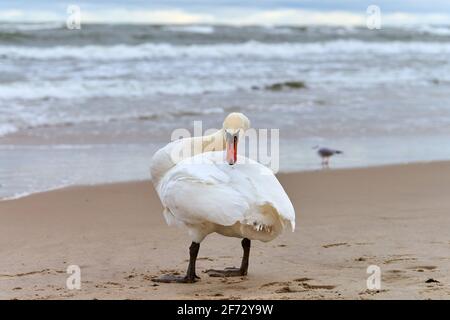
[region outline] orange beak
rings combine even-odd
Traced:
[[[237,153],[238,137],[235,135],[234,135],[229,139],[227,139],[226,148],[226,161],[227,161],[229,165],[234,165],[237,161]]]

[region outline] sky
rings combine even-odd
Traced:
[[[82,23],[142,23],[165,24],[226,24],[249,25],[308,25],[312,24],[327,25],[361,25],[365,24],[367,14],[366,10],[369,5],[377,5],[381,11],[383,24],[401,25],[406,24],[450,24],[450,0],[325,0],[253,0],[249,1],[227,0],[146,0],[93,0],[89,1],[41,0],[1,0],[0,5],[0,21],[7,22],[22,22],[65,21],[67,16],[67,5],[77,5],[81,10]]]

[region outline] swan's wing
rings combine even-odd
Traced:
[[[275,209],[282,219],[289,221],[293,231],[295,227],[295,210],[289,198],[281,184],[271,170],[263,165],[257,162],[247,158],[241,158],[245,163],[241,164],[237,164],[236,168],[242,173],[238,176],[246,177],[246,180],[251,184],[252,188],[247,188],[241,192],[248,192],[247,190],[251,190],[249,196],[253,197],[254,204],[258,206],[263,206],[267,204],[271,206]]]
[[[271,170],[254,161],[241,156],[237,164],[230,166],[223,162],[223,152],[208,152],[181,162],[166,174],[158,187],[158,192],[163,204],[177,220],[190,224],[195,224],[207,221],[227,226],[239,222],[255,221],[249,216],[253,213],[268,205],[274,208],[281,218],[290,222],[293,230],[295,226],[295,214],[293,206],[281,185]]]
[[[230,177],[225,173],[212,161],[206,157],[195,157],[188,161],[182,161],[175,167],[169,171],[161,182],[158,189],[161,200],[164,205],[176,219],[188,224],[197,224],[207,221],[227,226],[241,220],[250,207],[244,196],[230,186]]]

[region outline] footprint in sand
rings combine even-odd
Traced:
[[[306,278],[301,278],[293,280],[299,284],[299,285],[306,289],[310,289],[315,290],[320,289],[327,290],[331,290],[337,287],[334,285],[319,285],[309,284],[308,282],[313,280],[314,279]]]
[[[332,290],[337,287],[334,285],[319,285],[309,284],[308,282],[314,280],[309,278],[299,278],[292,281],[284,282],[272,282],[264,284],[259,288],[275,286],[281,286],[281,288],[276,289],[273,293],[287,293],[300,292],[304,292],[312,290]]]
[[[274,291],[274,293],[280,294],[281,293],[287,293],[300,292],[300,290],[296,290],[291,288],[290,286],[285,286],[281,288]],[[305,291],[307,290],[302,290]]]
[[[301,278],[298,278],[293,280],[293,281],[298,282],[303,282],[312,281],[313,279],[305,277]]]
[[[114,282],[109,281],[105,283],[105,285],[110,286],[118,286],[123,287],[123,285],[119,283],[115,282]]]
[[[373,290],[366,289],[366,290],[359,293],[360,296],[369,295],[373,295],[371,296],[378,294],[388,292],[388,290],[387,289]]]
[[[286,286],[290,284],[289,282],[268,282],[270,283],[266,283],[260,286],[260,288],[263,288],[277,285],[282,286],[280,285]]]
[[[363,262],[367,261],[367,258],[365,257],[358,257],[360,258],[355,258],[354,261],[359,262]]]
[[[212,294],[211,297],[223,297],[224,295],[220,293],[214,293],[216,294]]]
[[[419,272],[432,271],[438,268],[435,266],[428,265],[424,265],[422,266],[414,266],[407,268]]]
[[[384,264],[388,264],[400,262],[407,261],[415,261],[418,259],[414,257],[410,257],[409,255],[393,255],[384,261]]]
[[[260,288],[266,288],[274,286],[281,286],[281,288],[275,289],[274,292],[275,293],[279,294],[284,293],[289,293],[300,292],[300,290],[293,289],[292,285],[294,284],[290,282],[270,282],[262,285]],[[302,291],[307,291],[305,290],[304,290]]]
[[[306,289],[310,289],[315,290],[320,289],[327,290],[331,290],[337,287],[333,285],[311,285],[307,283],[301,283],[301,286]]]
[[[351,246],[347,243],[332,243],[334,244],[330,244],[322,245],[323,248],[328,248],[340,246],[348,246],[346,247]]]
[[[196,259],[198,260],[213,261],[215,261],[215,259],[208,257],[201,257]],[[189,259],[185,259],[184,262],[188,262],[190,261]]]
[[[181,272],[177,270],[171,269],[162,269],[161,271],[160,269],[160,274],[181,275]],[[141,274],[141,275],[144,281],[145,280],[151,281],[157,277],[157,275],[153,275]]]
[[[11,274],[0,274],[0,279],[3,278],[8,278],[21,277],[33,275],[38,274],[44,274],[61,273],[65,273],[65,271],[58,270],[44,269],[43,270],[26,272],[25,273]]]
[[[388,270],[384,272],[383,278],[386,282],[404,280],[410,278],[406,275],[406,271],[402,270],[395,269],[393,270]]]
[[[378,264],[378,258],[376,256],[368,255],[363,255],[354,259],[353,261],[358,262],[367,262],[367,261],[372,262],[368,264]]]

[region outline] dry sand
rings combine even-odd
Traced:
[[[161,208],[150,182],[125,183],[99,186],[75,187],[34,195],[17,200],[0,202],[0,299],[168,299],[389,299],[393,298],[420,299],[450,299],[450,163],[431,163],[348,170],[330,170],[280,175],[280,180],[291,198],[297,211],[297,229],[295,233],[287,232],[271,243],[252,242],[249,276],[241,278],[212,278],[201,272],[207,268],[239,265],[242,253],[239,239],[210,235],[201,245],[197,267],[201,280],[194,284],[155,284],[150,279],[165,272],[184,273],[187,265],[189,240],[184,230],[167,227],[161,214]],[[66,290],[66,267],[72,264],[80,265],[82,274],[82,290]],[[366,268],[370,265],[379,265],[382,273],[382,286],[380,291],[367,291],[366,286]]]

